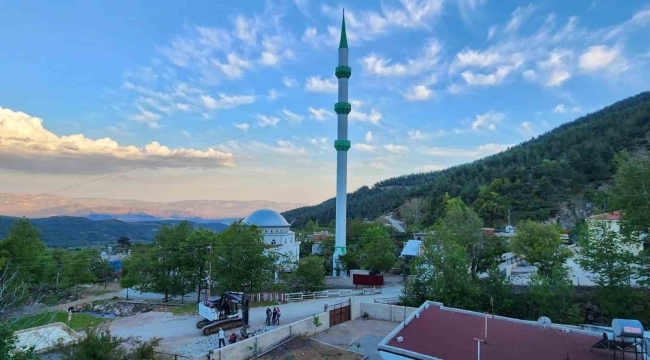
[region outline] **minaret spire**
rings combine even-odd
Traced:
[[[348,139],[348,115],[352,109],[348,99],[348,80],[351,75],[351,69],[348,65],[348,48],[344,14],[343,9],[343,16],[340,43],[338,51],[339,58],[338,65],[335,70],[335,74],[338,79],[338,101],[334,107],[338,117],[337,138],[334,143],[334,146],[337,151],[337,175],[336,208],[335,250],[333,256],[333,275],[337,276],[341,275],[337,272],[339,256],[346,254],[346,228],[347,206],[347,151],[351,148],[351,143]]]

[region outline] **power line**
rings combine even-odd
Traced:
[[[184,152],[179,154],[168,157],[148,163],[112,173],[99,177],[75,184],[52,191],[40,194],[41,195],[49,195],[53,194],[102,180],[126,173],[170,160],[182,157],[188,154],[188,152]],[[283,121],[253,130],[244,134],[227,139],[199,149],[200,150],[206,150],[218,145],[250,135],[285,123],[291,121],[288,119]]]

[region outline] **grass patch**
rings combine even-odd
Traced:
[[[106,294],[116,292],[113,290],[99,290],[95,291],[92,291],[90,295],[93,296],[98,296]]]
[[[198,312],[198,303],[186,303],[181,306],[170,306],[166,311],[170,312],[175,315],[186,315],[196,313]]]
[[[57,294],[53,294],[55,295],[51,295],[44,297],[40,302],[47,306],[54,306],[58,305],[61,298],[61,295]]]
[[[45,325],[57,322],[68,324],[67,321],[68,316],[67,312],[61,311],[56,312],[48,312],[20,318],[19,320],[14,323],[12,327],[14,331]],[[76,313],[72,315],[72,319],[69,325],[73,330],[79,330],[89,326],[95,326],[106,320],[86,314]]]

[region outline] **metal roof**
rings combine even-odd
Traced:
[[[289,227],[290,225],[283,216],[275,211],[268,209],[262,209],[254,212],[244,219],[243,222],[250,225],[255,225],[262,228],[267,227]]]

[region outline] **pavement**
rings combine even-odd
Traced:
[[[150,312],[128,317],[119,318],[110,322],[109,327],[113,335],[139,337],[143,340],[148,340],[152,338],[162,338],[161,346],[170,351],[196,343],[205,338],[200,329],[196,328],[196,323],[203,318],[197,315],[186,315],[176,316],[166,312]],[[332,305],[347,300],[347,297],[332,297],[328,298],[311,300],[279,305],[282,311],[281,322],[285,324],[304,319],[323,312],[325,304]],[[266,308],[250,308],[250,325],[253,330],[264,326]],[[376,297],[393,297],[401,295],[402,285],[382,287],[382,294],[377,294]],[[374,302],[375,295],[352,296],[353,301]],[[227,332],[239,332],[234,329]]]

